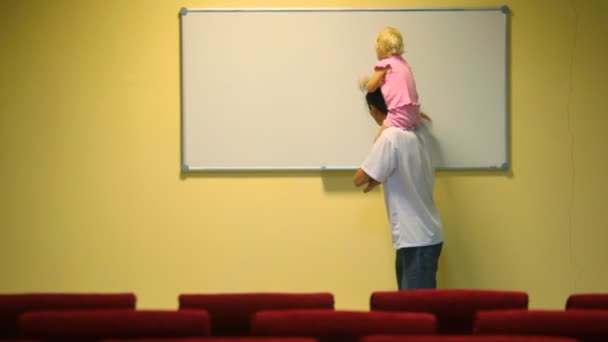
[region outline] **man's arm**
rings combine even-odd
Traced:
[[[353,182],[356,187],[360,187],[364,184],[368,184],[371,179],[360,167],[355,173],[354,177],[353,178]]]
[[[366,193],[370,191],[376,187],[381,183],[377,181],[372,178],[364,171],[360,168],[355,172],[354,178],[353,176],[353,182],[356,187],[359,187],[365,184],[367,184],[366,188],[364,189],[364,193]]]
[[[365,193],[370,191],[383,182],[387,180],[390,174],[395,168],[395,151],[393,147],[392,141],[388,138],[386,134],[382,134],[374,143],[372,149],[361,165],[362,165],[355,173],[353,180],[354,185],[358,187],[367,184],[364,190]]]

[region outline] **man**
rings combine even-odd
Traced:
[[[399,289],[436,288],[436,276],[439,258],[443,243],[442,223],[433,199],[434,179],[434,171],[431,161],[428,131],[424,126],[412,131],[392,127],[386,129],[375,142],[372,149],[361,166],[356,172],[353,180],[356,187],[366,185],[364,192],[368,192],[379,184],[383,184],[385,204],[391,226],[393,246],[396,250],[396,275]],[[380,126],[387,115],[388,111],[381,92],[367,93],[366,98],[371,115]]]

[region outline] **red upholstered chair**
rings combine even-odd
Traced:
[[[209,313],[211,324],[211,332],[213,336],[249,336],[251,319],[254,313],[260,310],[277,309],[325,309],[334,310],[334,299],[331,293],[245,293],[241,294],[183,294],[179,296],[179,309],[203,309]]]
[[[4,294],[0,295],[0,339],[18,338],[18,330],[17,323],[19,317],[22,313],[36,311],[59,310],[98,309],[134,309],[136,304],[136,295],[131,293],[102,294],[104,293],[88,294],[64,293],[33,293],[29,294]]]
[[[359,342],[577,342],[577,339],[562,337],[536,336],[508,335],[438,335],[374,335],[363,337]]]
[[[361,337],[372,334],[430,334],[436,332],[436,320],[433,315],[422,313],[400,313],[376,312],[316,310],[275,310],[271,311],[261,311],[255,314],[252,321],[252,335],[257,336],[311,336],[317,338],[322,342],[356,342]]]
[[[588,294],[574,294],[569,296],[566,303],[566,309],[591,309],[608,310],[608,293],[592,293]]]
[[[477,313],[475,323],[475,334],[505,334],[528,335],[559,336],[576,338],[586,342],[603,342],[608,341],[608,311],[586,310],[507,310],[503,311],[481,311]]]
[[[49,341],[97,341],[102,339],[119,338],[194,337],[208,336],[210,332],[210,327],[208,315],[205,311],[199,310],[168,311],[142,310],[76,310],[74,311],[53,311],[24,313],[19,320],[19,327],[22,337]]]
[[[508,291],[476,290],[455,289],[421,289],[404,291],[378,292],[371,293],[370,306],[372,311],[428,312],[435,315],[438,322],[438,331],[442,334],[471,334],[473,330],[473,318],[477,310],[510,309],[526,309],[528,305],[528,296],[526,292]]]
[[[99,342],[318,342],[315,338],[309,337],[258,337],[236,336],[231,337],[210,337],[188,338],[161,338],[139,339],[110,339],[102,340]]]

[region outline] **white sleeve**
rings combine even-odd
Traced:
[[[395,168],[396,162],[396,155],[394,146],[391,140],[386,137],[387,134],[382,134],[376,141],[373,146],[372,149],[362,164],[361,169],[369,176],[373,179],[381,183],[384,183]]]

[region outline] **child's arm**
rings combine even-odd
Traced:
[[[384,125],[382,125],[377,133],[374,139],[374,142],[379,138],[382,133],[386,128]]]
[[[380,87],[382,79],[383,79],[389,67],[385,67],[387,68],[376,70],[372,76],[371,79],[369,79],[365,85],[366,90],[369,92],[373,92],[377,90]]]

